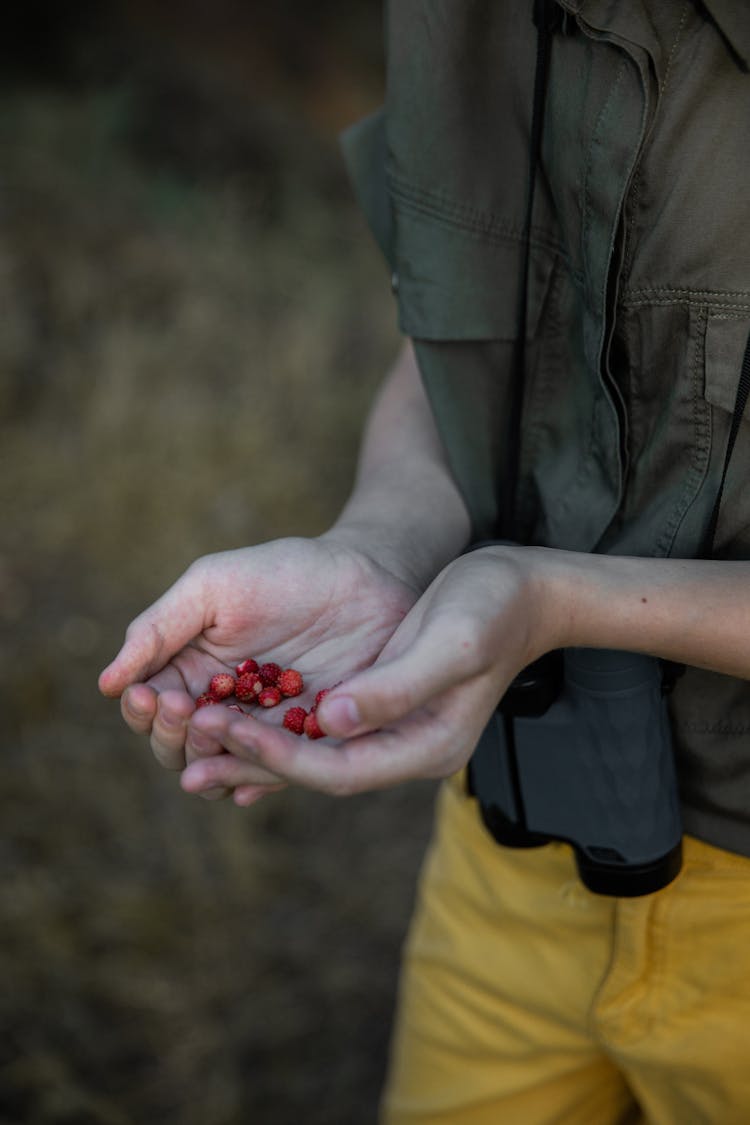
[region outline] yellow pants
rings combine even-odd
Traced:
[[[481,825],[474,802],[464,795],[462,778],[444,784],[439,799],[437,827],[422,876],[415,915],[406,945],[399,1005],[382,1116],[384,1125],[626,1125],[748,1125],[750,1121],[750,860],[686,838],[683,871],[671,886],[644,898],[614,899],[588,893],[577,877],[571,850],[561,843],[528,850],[499,848]]]

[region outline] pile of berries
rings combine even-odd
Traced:
[[[283,669],[277,663],[269,662],[261,664],[251,658],[243,661],[235,667],[235,674],[220,672],[212,677],[206,691],[196,699],[196,708],[222,703],[232,698],[246,704],[255,704],[270,709],[280,704],[284,698],[297,697],[304,689],[304,682],[301,673],[294,668]],[[313,706],[308,712],[302,706],[293,706],[284,713],[283,726],[293,733],[313,739],[324,737],[325,733],[317,723],[316,710],[321,700],[331,689],[318,691]],[[237,703],[230,703],[230,709],[245,713]]]

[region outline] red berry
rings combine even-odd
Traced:
[[[295,706],[290,708],[285,712],[283,720],[283,726],[294,734],[302,735],[307,714],[304,708],[299,706]]]
[[[258,672],[259,665],[254,659],[249,658],[236,665],[235,672],[238,677],[248,672]]]
[[[330,687],[321,690],[317,693],[314,701],[313,708],[317,708],[320,703],[324,697],[336,687],[340,686],[343,681],[339,681]]]
[[[305,718],[303,729],[308,738],[313,739],[318,739],[325,736],[325,732],[320,728],[314,711],[310,711]]]
[[[278,677],[277,684],[283,695],[289,697],[293,697],[301,694],[304,688],[304,684],[302,676],[297,670],[290,668],[282,671]]]
[[[262,680],[257,672],[246,672],[238,678],[235,688],[235,692],[236,698],[242,702],[256,702],[259,694],[263,688]]]
[[[277,687],[272,686],[263,688],[258,697],[258,703],[262,706],[268,708],[275,706],[281,702],[282,698],[282,693]]]
[[[281,666],[271,661],[260,666],[258,673],[259,674],[264,686],[276,686],[279,677],[282,671]]]
[[[235,679],[230,673],[218,673],[211,678],[208,689],[208,693],[216,700],[223,700],[233,695],[235,690]]]
[[[198,696],[195,702],[196,709],[198,709],[206,706],[218,704],[219,701],[209,693],[207,692]]]

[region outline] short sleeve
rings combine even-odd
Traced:
[[[395,227],[386,174],[386,139],[384,111],[382,109],[353,124],[341,134],[340,143],[346,167],[358,202],[364,213],[373,234],[391,270],[395,271]]]

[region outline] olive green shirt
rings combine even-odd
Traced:
[[[532,228],[517,534],[522,541],[571,550],[657,557],[696,557],[717,494],[745,343],[750,331],[750,220],[744,198],[750,181],[750,3],[738,0],[560,0],[567,17],[552,42],[545,120]],[[387,15],[388,88],[384,110],[349,130],[343,148],[358,194],[391,269],[401,329],[414,340],[422,376],[455,475],[480,538],[497,535],[508,432],[528,170],[536,44],[531,0],[394,0]],[[689,668],[670,697],[686,830],[710,842],[750,856],[750,682]],[[750,558],[750,424],[741,423],[715,537],[717,552],[728,558]]]

